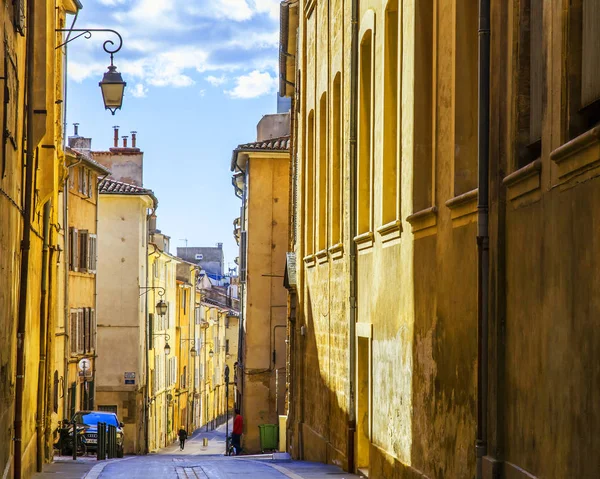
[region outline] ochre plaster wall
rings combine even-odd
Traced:
[[[252,154],[248,162],[247,227],[248,243],[246,311],[245,320],[243,414],[245,420],[243,446],[248,451],[260,451],[259,424],[278,424],[276,397],[279,405],[279,412],[283,413],[285,398],[285,382],[284,377],[286,357],[285,331],[287,295],[281,279],[285,266],[285,256],[288,240],[289,153],[280,154],[258,153]],[[276,369],[280,370],[279,391],[276,395]],[[275,365],[272,360],[273,349],[277,352]],[[284,327],[274,329],[277,324]]]

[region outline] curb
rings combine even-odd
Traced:
[[[303,477],[282,466],[274,464],[271,464],[267,462],[263,462],[263,464],[265,464],[283,474],[287,477],[291,479],[304,479]]]
[[[131,459],[131,457],[127,457],[129,458],[117,459],[108,461],[104,461],[101,463],[95,465],[82,479],[98,479],[102,472],[103,472],[104,468],[111,464]]]

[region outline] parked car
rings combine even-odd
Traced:
[[[76,423],[79,430],[81,426],[84,430],[82,441],[87,451],[94,452],[97,450],[98,427],[98,423],[106,423],[108,432],[108,426],[116,426],[117,444],[117,457],[123,457],[124,449],[124,438],[123,423],[118,421],[116,413],[95,411],[79,411],[74,416],[72,422]]]

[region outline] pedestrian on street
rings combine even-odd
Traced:
[[[180,443],[180,450],[184,450],[185,441],[187,438],[187,432],[183,425],[178,432],[178,435]]]
[[[235,415],[233,423],[232,438],[232,445],[234,446],[236,455],[241,452],[241,436],[243,432],[243,419],[240,413],[240,409],[236,407],[235,411]]]

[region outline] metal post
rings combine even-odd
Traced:
[[[97,439],[97,460],[106,460],[106,424],[99,422],[97,426],[97,432],[98,430]]]
[[[77,432],[76,423],[74,419],[72,422],[73,433],[72,434],[72,456],[73,460],[77,460]]]
[[[225,444],[226,442],[226,448],[225,453],[227,456],[228,452],[229,440],[228,438],[229,436],[228,429],[228,411],[229,413],[228,406],[229,384],[229,373],[230,373],[228,364],[225,367],[225,395],[226,423],[226,439]]]

